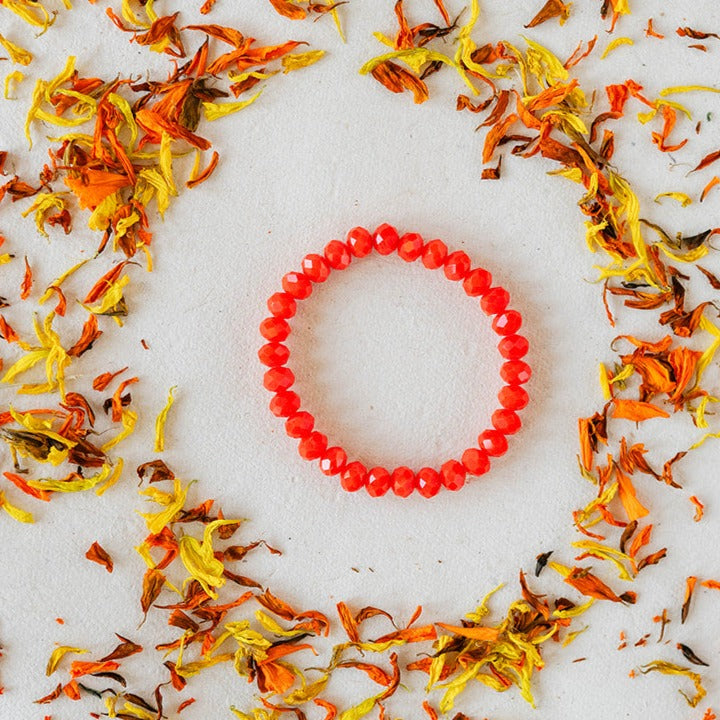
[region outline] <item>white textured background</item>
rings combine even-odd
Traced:
[[[212,180],[182,195],[155,229],[155,273],[133,272],[128,299],[132,313],[122,331],[109,331],[80,367],[89,375],[126,364],[142,379],[133,395],[144,425],[127,447],[127,480],[106,495],[65,497],[37,509],[35,527],[0,521],[0,635],[4,649],[0,717],[21,720],[45,715],[31,700],[53,688],[43,669],[54,643],[110,649],[115,630],[149,646],[169,638],[158,617],[138,631],[141,560],[129,549],[145,536],[131,468],[150,457],[152,425],[170,385],[178,385],[164,457],[182,478],[199,479],[194,498],[215,497],[227,514],[251,518],[244,539],[261,536],[284,551],[283,558],[256,556],[242,570],[296,605],[331,612],[337,601],[378,605],[405,619],[420,602],[430,618],[455,622],[500,581],[510,584],[492,606],[500,613],[515,596],[518,569],[532,570],[537,552],[566,548],[573,537],[570,512],[590,498],[576,467],[576,419],[600,406],[595,366],[611,359],[609,329],[585,241],[577,187],[546,174],[554,165],[505,157],[501,182],[480,182],[482,137],[473,133],[477,116],[454,112],[454,96],[463,91],[447,69],[430,79],[431,101],[419,107],[357,74],[357,67],[382,49],[370,32],[394,33],[391,3],[353,1],[342,9],[349,43],[341,45],[328,18],[315,24],[286,22],[264,2],[219,0],[210,22],[232,24],[265,45],[296,37],[329,51],[313,68],[272,80],[256,106],[205,129],[222,156]],[[484,479],[430,501],[348,495],[299,456],[267,404],[257,352],[265,303],[285,272],[357,223],[373,227],[383,221],[445,241],[492,271],[524,315],[534,373],[522,431]],[[485,317],[459,287],[419,267],[376,256],[332,277],[297,313],[290,342],[300,395],[330,438],[371,463],[437,465],[471,444],[494,406],[498,362]],[[679,479],[688,491],[673,491],[639,478],[638,490],[657,512],[655,547],[670,546],[668,561],[639,575],[637,607],[597,607],[585,618],[591,628],[568,649],[547,652],[550,663],[535,685],[540,709],[534,713],[517,694],[470,690],[457,706],[474,718],[639,718],[642,712],[658,720],[701,718],[703,706],[692,713],[674,689],[682,684],[656,675],[630,682],[629,670],[656,657],[681,660],[673,642],[683,640],[713,665],[720,663],[718,597],[698,590],[691,622],[680,631],[678,616],[686,574],[719,578],[716,450],[710,444],[682,464]],[[671,39],[678,24],[718,31],[720,16],[716,2],[637,2],[615,35],[630,35],[637,44],[580,66],[588,88],[635,78],[652,98],[663,86],[716,81],[720,43],[710,40],[708,55],[684,49],[686,43]],[[109,25],[101,8],[80,3],[37,41],[7,12],[0,13],[0,31],[36,52],[32,77],[55,75],[67,54],[76,54],[81,75],[166,69],[165,58],[152,58]],[[656,193],[681,189],[697,196],[701,182],[650,144],[650,129],[629,121],[618,127],[617,168],[634,183],[648,218],[690,234],[717,224],[720,194],[684,210],[650,204]],[[40,237],[6,200],[0,211],[0,229],[38,270],[38,289],[97,244],[78,218],[73,236]],[[250,706],[249,687],[228,668],[216,668],[188,688],[200,700],[183,718],[227,717],[227,705]],[[578,3],[562,31],[553,22],[527,33],[563,56],[596,33],[601,51],[609,40],[595,3]],[[16,155],[18,171],[34,169],[46,153],[41,128],[34,128],[36,146],[30,155],[20,133],[32,85],[28,80],[18,90],[19,102],[0,104],[0,146]],[[522,27],[543,3],[489,3],[477,29],[488,41],[505,37],[521,44]],[[699,119],[714,114],[677,160],[690,164],[717,145],[718,95],[686,98]],[[655,629],[650,618],[665,607],[674,615],[671,646],[616,652],[620,629],[633,641]],[[697,436],[683,417],[664,438],[652,438],[665,424],[626,429],[629,437],[662,444],[654,460],[663,460]],[[117,560],[112,576],[82,557],[95,539]],[[421,697],[399,690],[393,708],[405,718],[419,718]],[[159,3],[160,12],[182,7],[185,22],[198,22],[197,2]],[[63,700],[51,714],[60,720],[85,717],[88,711]],[[411,22],[434,18],[431,2],[407,2]],[[334,684],[330,699],[365,697],[359,684]],[[649,16],[670,39],[665,44],[643,37]],[[691,493],[707,502],[706,520],[692,523]],[[707,674],[711,699],[720,695],[712,670]],[[642,328],[637,319],[617,332]]]

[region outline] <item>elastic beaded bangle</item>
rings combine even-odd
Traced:
[[[305,460],[318,461],[321,472],[329,476],[339,475],[341,488],[353,493],[364,487],[371,497],[383,496],[392,490],[397,497],[409,497],[414,491],[427,498],[437,495],[440,490],[458,491],[465,485],[467,476],[483,476],[490,468],[490,458],[502,456],[508,449],[508,436],[516,433],[522,425],[518,412],[528,405],[529,396],[523,386],[531,378],[531,368],[523,359],[530,348],[527,339],[517,333],[523,323],[520,313],[508,308],[510,296],[504,288],[492,285],[492,275],[483,268],[472,268],[469,256],[463,251],[448,252],[446,244],[438,238],[427,242],[417,233],[400,234],[390,224],[383,224],[372,233],[361,227],[350,229],[344,242],[332,240],[325,246],[323,254],[307,254],[301,264],[301,272],[288,272],[282,279],[282,291],[272,294],[266,303],[271,316],[262,321],[259,332],[267,342],[258,352],[261,363],[267,367],[263,381],[264,387],[274,394],[269,408],[275,416],[285,418],[286,435],[299,441],[298,452]],[[379,466],[369,468],[361,462],[349,459],[343,447],[329,445],[327,436],[315,429],[315,417],[300,408],[302,399],[291,389],[296,377],[287,364],[291,352],[283,343],[292,331],[288,320],[295,316],[298,301],[310,297],[315,283],[325,282],[334,270],[346,269],[353,260],[368,256],[374,251],[385,256],[396,252],[406,262],[420,261],[429,270],[441,269],[449,280],[461,283],[468,297],[477,298],[484,313],[492,318],[492,329],[499,336],[498,351],[503,360],[500,375],[505,384],[497,395],[500,406],[492,415],[490,427],[478,434],[478,447],[465,449],[460,460],[450,459],[437,470],[426,466],[416,472],[404,465],[391,471]]]

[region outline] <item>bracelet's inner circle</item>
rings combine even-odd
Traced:
[[[314,285],[312,297],[299,303],[287,344],[291,352],[290,364],[296,377],[295,389],[303,400],[303,407],[316,417],[316,428],[328,435],[329,443],[342,446],[350,456],[370,466],[381,465],[390,470],[404,464],[416,470],[423,466],[437,467],[450,457],[459,459],[465,448],[476,446],[478,433],[490,425],[490,417],[498,405],[497,394],[503,384],[498,372],[503,361],[497,350],[498,337],[491,328],[491,319],[482,312],[477,299],[466,296],[460,283],[447,280],[441,269],[429,271],[418,261],[406,264],[395,255],[382,257],[375,253],[365,258],[354,258],[349,268],[332,274],[326,282]]]

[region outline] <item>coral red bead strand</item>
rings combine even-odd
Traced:
[[[508,437],[521,429],[519,413],[528,404],[529,396],[523,385],[529,381],[532,369],[524,359],[530,349],[527,339],[518,333],[522,325],[521,313],[509,308],[510,295],[502,286],[494,285],[491,273],[482,267],[473,268],[470,257],[463,251],[449,251],[443,240],[435,239],[426,242],[418,233],[407,233],[401,236],[393,226],[385,223],[372,232],[360,227],[351,228],[344,241],[331,240],[320,254],[310,253],[303,258],[300,271],[286,273],[281,280],[282,290],[271,295],[266,304],[271,315],[260,324],[260,333],[266,342],[257,353],[266,369],[263,380],[264,387],[274,394],[270,402],[271,413],[284,419],[287,436],[298,440],[298,453],[306,460],[317,462],[322,473],[328,476],[338,476],[342,488],[350,493],[364,489],[372,498],[391,494],[406,498],[415,492],[428,499],[444,489],[455,492],[463,488],[469,476],[482,476],[490,470],[491,458],[501,457],[508,449]],[[461,283],[466,296],[477,299],[483,312],[492,318],[492,329],[499,336],[498,351],[503,361],[499,375],[505,383],[498,394],[499,408],[491,415],[491,426],[479,433],[477,446],[465,450],[459,460],[450,459],[437,470],[426,466],[416,472],[408,467],[402,466],[390,471],[380,466],[369,467],[356,460],[350,460],[342,447],[329,444],[328,437],[315,429],[315,417],[301,408],[301,399],[292,389],[296,377],[287,364],[291,354],[284,342],[292,332],[288,321],[296,315],[297,301],[311,297],[314,284],[326,282],[333,271],[347,269],[353,260],[368,256],[374,252],[386,257],[395,252],[406,262],[420,261],[429,270],[442,270],[448,280]]]

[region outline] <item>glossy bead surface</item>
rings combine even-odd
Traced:
[[[503,312],[506,308],[509,302],[510,298],[508,291],[501,287],[494,287],[487,291],[482,297],[480,302],[482,310],[488,315],[496,315]]]
[[[279,343],[269,343],[264,345],[259,349],[258,354],[261,363],[270,367],[275,367],[285,365],[289,359],[290,351],[286,346]]]
[[[445,463],[441,466],[440,473],[442,485],[447,489],[451,491],[458,491],[464,486],[466,477],[466,471],[463,465],[459,461],[451,460]]]
[[[510,410],[520,410],[527,406],[529,399],[527,391],[519,385],[506,385],[498,392],[498,400],[503,407]]]
[[[473,297],[477,297],[482,295],[490,289],[492,281],[492,274],[483,268],[475,268],[466,275],[463,281],[463,288],[467,295]]]
[[[347,233],[346,241],[352,255],[359,258],[367,256],[373,250],[373,242],[372,237],[366,229],[361,227],[355,227]]]
[[[325,475],[330,476],[340,473],[344,468],[347,461],[347,455],[343,448],[334,445],[326,450],[320,459],[320,469]]]
[[[367,474],[366,490],[371,497],[379,497],[385,495],[392,485],[391,475],[384,467],[373,467]]]
[[[525,356],[529,349],[529,342],[525,337],[515,334],[503,337],[498,345],[498,349],[503,358],[510,360],[516,360]]]
[[[468,255],[462,251],[455,251],[447,256],[444,265],[444,273],[447,278],[452,281],[457,281],[462,280],[467,276],[470,271],[471,265],[471,261]]]
[[[416,482],[415,473],[408,467],[402,466],[395,469],[391,474],[392,484],[392,489],[395,495],[399,497],[408,497],[415,490]]]
[[[285,429],[288,436],[292,438],[300,438],[307,437],[313,431],[315,420],[312,414],[305,411],[301,411],[291,415],[285,422]]]
[[[478,438],[478,443],[479,447],[492,457],[498,457],[502,455],[507,451],[508,445],[507,440],[504,434],[496,430],[489,429],[482,432]]]
[[[286,367],[273,367],[266,371],[263,381],[264,388],[272,392],[276,392],[280,390],[288,390],[294,383],[295,377],[292,371]]]
[[[400,257],[407,262],[412,262],[416,260],[422,255],[424,244],[423,238],[418,233],[407,233],[400,238],[397,251]]]
[[[521,428],[521,421],[519,417],[514,411],[507,409],[497,409],[492,416],[491,421],[494,428],[505,435],[514,434]]]
[[[291,330],[290,326],[284,319],[277,317],[271,317],[263,320],[260,325],[260,332],[263,338],[271,342],[283,342],[290,334]]]
[[[294,391],[280,391],[271,399],[269,406],[272,413],[278,417],[288,417],[297,411],[300,406],[300,398]]]
[[[324,257],[314,253],[306,255],[301,264],[301,268],[303,272],[312,282],[319,283],[323,282],[330,276],[330,267]]]
[[[511,360],[506,362],[501,366],[500,375],[505,382],[510,385],[520,385],[528,382],[531,377],[532,373],[531,369],[527,363],[521,360]]]
[[[485,474],[490,468],[490,461],[486,452],[478,448],[469,448],[464,451],[461,460],[468,474],[475,476],[479,476]]]
[[[428,269],[437,269],[443,266],[448,253],[448,249],[444,242],[438,239],[433,239],[426,244],[422,254],[422,264]]]
[[[512,310],[506,310],[506,311],[497,315],[494,318],[492,322],[492,328],[497,334],[505,336],[514,334],[519,330],[522,324],[522,318],[519,312]]]
[[[281,292],[276,292],[268,298],[267,305],[268,309],[273,316],[280,318],[287,319],[293,317],[296,312],[297,306],[294,298],[287,293]]]
[[[367,478],[367,471],[365,467],[362,463],[355,461],[347,465],[341,472],[341,485],[344,490],[351,492],[355,492],[359,490],[365,485]]]
[[[311,295],[312,291],[312,283],[308,277],[302,273],[295,272],[291,272],[282,277],[282,283],[283,290],[294,298],[299,299],[305,299]]]
[[[417,472],[416,479],[416,484],[417,490],[422,497],[429,498],[435,496],[439,491],[442,484],[440,476],[438,472],[431,468],[425,467]]]
[[[319,459],[323,454],[327,448],[327,437],[323,434],[314,430],[308,436],[301,438],[298,447],[298,452],[303,459],[310,460]]]
[[[351,264],[352,257],[347,245],[338,240],[331,240],[326,246],[324,252],[325,257],[331,269],[340,270],[347,268]]]
[[[384,223],[377,228],[373,235],[374,246],[378,253],[382,255],[388,255],[395,251],[399,242],[399,235],[396,229],[391,225]]]

